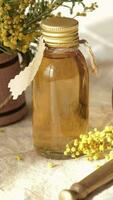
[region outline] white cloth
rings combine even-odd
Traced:
[[[36,153],[34,149],[32,144],[31,125],[31,116],[28,116],[26,119],[18,123],[5,128],[5,132],[0,134],[0,200],[15,200],[13,199],[20,200],[58,200],[58,197],[61,190],[70,187],[72,183],[80,180],[90,173],[96,169],[97,164],[102,164],[104,163],[103,159],[102,161],[89,162],[82,158],[75,160],[56,161],[47,159],[40,156]],[[113,200],[113,186],[110,184],[109,188],[105,188],[105,190],[100,193],[90,197],[90,199],[95,200]],[[16,155],[21,152],[22,152],[23,161],[16,160]],[[52,169],[48,168],[48,162],[52,162],[58,165]]]

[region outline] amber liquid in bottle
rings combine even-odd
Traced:
[[[70,142],[72,139],[77,138],[80,134],[84,134],[87,130],[88,124],[88,101],[89,87],[88,82],[89,82],[87,65],[84,58],[82,54],[78,49],[72,48],[46,48],[42,63],[36,76],[33,83],[33,137],[35,146],[38,151],[42,154],[51,158],[57,158],[55,159],[63,158],[63,154],[66,144]]]

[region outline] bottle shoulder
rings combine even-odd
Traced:
[[[37,77],[43,77],[44,79],[53,80],[51,79],[57,80],[62,79],[69,79],[73,77],[81,76],[81,74],[85,74],[88,73],[87,65],[84,57],[80,50],[75,50],[77,51],[66,52],[62,54],[57,54],[57,55],[52,53],[48,55],[48,52],[45,52],[42,61],[41,65],[37,74]]]
[[[46,48],[44,52],[44,58],[53,59],[58,59],[63,58],[61,59],[66,58],[75,57],[79,54],[84,57],[80,50],[76,48]]]
[[[65,67],[69,68],[74,67],[74,68],[78,67],[83,68],[81,67],[86,68],[87,68],[87,64],[84,56],[80,50],[78,49],[71,48],[69,49],[55,49],[55,51],[53,50],[54,51],[45,50],[44,55],[42,61],[41,67],[45,67],[44,68],[48,66],[49,65],[54,66],[54,68],[63,68],[64,64],[65,66]]]

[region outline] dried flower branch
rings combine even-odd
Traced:
[[[7,50],[21,52],[24,54],[28,51],[29,47],[29,45],[35,38],[39,37],[40,33],[40,27],[39,29],[40,21],[43,19],[53,15],[53,11],[54,11],[61,6],[65,6],[69,8],[71,13],[75,12],[74,11],[74,7],[78,4],[82,6],[83,10],[82,14],[78,12],[77,15],[86,15],[87,12],[92,11],[97,7],[97,3],[93,3],[89,6],[87,6],[84,2],[84,0],[49,0],[51,1],[43,0],[36,0],[38,1],[32,0],[18,0],[20,1],[14,0],[0,0],[0,28],[1,26],[0,33],[0,51],[9,51]],[[69,3],[69,5],[66,4]]]

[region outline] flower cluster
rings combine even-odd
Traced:
[[[25,53],[29,47],[29,44],[37,34],[35,31],[32,32],[28,34],[24,34],[24,30],[26,27],[25,20],[26,22],[26,17],[25,13],[26,9],[29,5],[30,4],[30,0],[23,0],[17,1],[19,2],[12,0],[14,1],[6,1],[6,3],[2,3],[1,2],[0,13],[0,28],[1,26],[0,33],[0,41],[3,45],[4,46],[10,48],[11,50],[15,50]],[[3,2],[3,0],[1,1]],[[33,26],[32,24],[31,26]]]
[[[113,159],[113,151],[110,152],[111,149],[112,151],[113,145],[113,126],[107,126],[101,131],[97,130],[97,128],[87,133],[88,134],[80,135],[81,136],[77,139],[76,139],[69,144],[66,145],[66,148],[63,155],[70,156],[73,158],[75,158],[79,156],[84,155],[89,159],[87,160],[96,160],[104,158]]]

